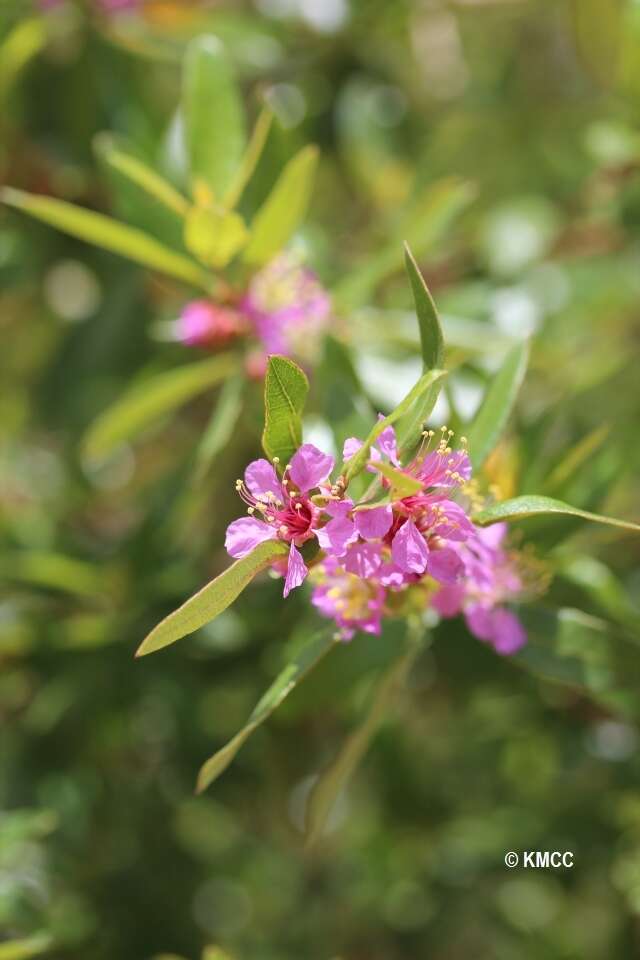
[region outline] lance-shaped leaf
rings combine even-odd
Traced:
[[[144,191],[151,197],[179,216],[184,218],[188,209],[188,203],[175,187],[140,159],[118,147],[116,138],[107,133],[97,135],[94,141],[95,149],[104,162]]]
[[[9,32],[3,40],[0,46],[0,104],[4,101],[18,75],[22,70],[39,52],[46,45],[47,37],[43,19],[38,17],[27,17],[23,16]]]
[[[440,321],[436,307],[420,271],[409,248],[405,245],[405,263],[413,294],[420,335],[421,350],[424,372],[444,368],[444,339]],[[399,424],[398,429],[400,447],[405,450],[410,450],[419,438],[424,422],[431,412],[436,402],[441,384],[437,379],[412,410],[408,411]]]
[[[372,460],[368,465],[383,475],[391,483],[389,494],[391,501],[405,498],[417,493],[422,490],[423,484],[418,480],[400,470],[396,469],[386,462]]]
[[[313,669],[337,642],[332,632],[323,632],[310,641],[290,663],[284,668],[257,704],[244,727],[223,747],[210,758],[200,770],[197,782],[197,792],[202,792],[227,768],[249,736],[269,717],[299,683],[309,671]]]
[[[132,439],[153,422],[199,394],[224,380],[236,370],[238,365],[237,358],[231,354],[224,354],[203,361],[199,361],[151,376],[133,384],[118,400],[95,420],[88,430],[83,443],[83,455],[90,460],[99,460],[111,453],[119,444]]]
[[[202,478],[218,453],[224,448],[231,438],[242,410],[242,395],[245,382],[245,378],[239,374],[230,377],[222,387],[214,408],[197,450],[195,471],[197,481]]]
[[[45,223],[73,236],[114,253],[121,255],[142,265],[161,272],[210,292],[213,282],[212,278],[194,262],[166,247],[142,231],[120,223],[105,215],[88,210],[58,199],[31,194],[8,187],[0,191],[0,199],[5,203],[20,210]]]
[[[422,398],[438,380],[446,375],[444,370],[431,370],[423,375],[397,407],[387,416],[377,421],[364,442],[362,447],[349,459],[343,463],[340,472],[348,481],[363,470],[369,462],[371,446],[385,429],[397,421],[406,413],[412,409],[413,405],[418,403]]]
[[[473,422],[468,429],[469,452],[475,469],[480,468],[497,443],[506,425],[515,403],[521,385],[524,379],[528,362],[529,348],[528,342],[524,341],[515,345],[508,353],[502,366],[489,387],[480,409]]]
[[[245,244],[249,235],[242,217],[238,213],[215,208],[204,208],[193,206],[186,217],[184,236],[185,247],[205,264],[217,268],[225,267],[229,262]]]
[[[105,577],[104,571],[84,561],[58,553],[30,549],[14,552],[1,558],[0,564],[7,579],[31,584],[52,590],[59,590],[80,595],[99,595],[104,592]]]
[[[318,778],[309,796],[306,815],[307,846],[313,846],[321,837],[335,803],[351,776],[360,763],[374,736],[389,709],[393,707],[403,688],[407,674],[419,651],[420,646],[413,646],[392,663],[382,676],[365,720],[357,730],[348,737],[334,761]]]
[[[538,516],[561,515],[575,517],[635,532],[640,534],[640,525],[632,522],[617,519],[585,511],[553,498],[537,495],[526,495],[496,503],[473,515],[473,521],[480,526],[484,526],[503,521],[513,521]]]
[[[261,264],[267,261],[284,247],[306,214],[311,193],[318,156],[318,149],[313,146],[307,146],[288,162],[275,184],[271,192],[258,211],[251,225],[251,239],[244,252],[244,259],[250,264]]]
[[[249,144],[244,154],[231,186],[223,198],[222,203],[226,209],[233,209],[239,201],[255,169],[262,154],[272,122],[273,115],[269,108],[265,108],[260,114],[253,130]]]
[[[43,931],[24,938],[4,941],[0,944],[0,960],[29,960],[50,951],[53,946],[53,939],[48,933]]]
[[[640,681],[640,665],[635,644],[628,642],[630,638],[601,619],[572,608],[553,610],[531,605],[518,612],[528,635],[528,643],[509,660],[546,679],[570,685],[607,707],[637,719],[640,715],[637,692]]]
[[[183,103],[190,168],[193,181],[202,180],[211,187],[215,200],[220,202],[234,180],[245,150],[246,137],[244,108],[229,58],[221,41],[213,35],[201,35],[190,43],[186,54],[183,82]]]
[[[264,389],[265,423],[262,439],[263,448],[270,459],[279,458],[282,467],[287,464],[302,442],[302,415],[309,388],[308,379],[302,370],[290,359],[277,355],[269,357]]]
[[[233,602],[258,573],[272,565],[276,561],[286,556],[289,547],[281,541],[267,541],[260,544],[248,555],[236,561],[221,574],[209,583],[163,620],[150,632],[136,652],[137,657],[147,655],[173,643],[186,636],[213,620]]]

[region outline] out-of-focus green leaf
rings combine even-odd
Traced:
[[[220,202],[234,181],[245,150],[246,137],[244,108],[227,52],[219,39],[212,35],[201,35],[190,43],[186,53],[183,84],[183,105],[186,128],[186,136],[192,179],[205,181],[212,188],[215,201]]]
[[[251,239],[244,253],[244,259],[250,264],[261,264],[267,261],[284,247],[304,217],[309,203],[318,156],[318,149],[314,146],[306,146],[286,165],[268,197],[258,211],[251,225]]]
[[[28,960],[33,957],[39,956],[52,948],[53,940],[51,936],[46,932],[42,932],[22,939],[17,939],[5,941],[0,943],[0,960]]]
[[[368,465],[370,455],[370,447],[387,427],[393,424],[412,408],[414,404],[419,403],[424,395],[436,381],[445,376],[445,372],[441,370],[431,370],[422,376],[412,389],[396,408],[387,416],[378,420],[365,440],[362,447],[348,460],[343,463],[340,472],[348,481],[359,473]]]
[[[482,510],[473,516],[473,521],[481,526],[486,526],[496,522],[517,520],[531,517],[557,514],[576,517],[640,533],[640,525],[629,521],[625,521],[596,514],[573,507],[559,500],[544,496],[534,495],[527,495],[496,503]]]
[[[247,242],[249,235],[243,219],[238,213],[208,208],[192,207],[186,217],[184,238],[185,244],[189,251],[205,264],[217,268],[225,267],[229,262]]]
[[[0,566],[6,579],[32,584],[43,588],[60,590],[81,595],[95,595],[104,591],[104,574],[91,565],[66,555],[44,551],[30,550],[3,556]]]
[[[211,417],[200,442],[196,456],[196,472],[198,479],[202,477],[218,453],[226,446],[232,435],[242,408],[242,396],[245,379],[241,374],[229,378],[223,386],[214,407]]]
[[[302,370],[291,360],[285,357],[275,355],[269,358],[264,389],[265,424],[262,439],[263,448],[270,459],[278,458],[283,467],[287,464],[302,442],[302,415],[309,388],[308,379]]]
[[[213,282],[212,278],[196,264],[186,257],[174,252],[140,230],[124,225],[106,216],[54,198],[30,194],[7,186],[0,193],[0,198],[3,202],[24,212],[45,223],[73,236],[127,258],[152,269],[162,272],[185,282],[209,291]]]
[[[355,268],[334,290],[335,300],[346,307],[354,307],[365,303],[370,299],[378,284],[391,274],[401,270],[403,242],[411,247],[417,257],[421,257],[429,253],[440,240],[455,219],[473,199],[476,189],[469,183],[453,177],[441,180],[429,185],[421,195],[411,205],[409,210],[392,233],[392,239],[380,251],[375,253],[362,265]]]
[[[189,209],[188,203],[175,187],[140,159],[119,148],[116,139],[108,133],[98,134],[94,141],[95,150],[103,160],[110,166],[148,194],[180,217],[184,217]]]
[[[245,188],[253,173],[262,154],[271,126],[273,115],[270,109],[266,108],[260,113],[249,143],[235,177],[229,189],[223,198],[222,203],[226,209],[233,209],[239,201]]]
[[[364,722],[348,737],[337,756],[328,768],[321,773],[310,794],[307,807],[306,824],[307,844],[312,847],[320,840],[336,800],[362,759],[383,719],[398,697],[404,685],[407,674],[420,648],[413,646],[392,663],[383,674]]]
[[[140,657],[154,652],[188,635],[214,619],[228,607],[254,578],[258,574],[286,555],[290,547],[281,541],[267,541],[258,545],[251,553],[235,562],[221,574],[209,583],[163,620],[150,632],[136,652],[136,656]]]
[[[46,33],[44,27],[44,21],[40,18],[25,17],[16,24],[0,45],[0,104],[5,100],[17,76],[30,60],[37,55],[46,43]]]
[[[637,634],[640,623],[640,612],[633,604],[623,586],[611,570],[601,561],[594,557],[584,554],[576,554],[572,551],[563,556],[562,551],[554,564],[555,572],[581,589],[603,610],[624,626],[633,629]]]
[[[236,371],[239,360],[232,354],[227,353],[203,361],[199,361],[151,376],[147,376],[136,382],[110,407],[99,416],[88,429],[83,442],[83,455],[90,460],[102,459],[112,452],[120,443],[131,440],[155,420],[168,413],[205,390],[219,383]]]
[[[468,428],[469,453],[473,464],[476,469],[480,468],[497,443],[508,420],[514,405],[527,368],[529,349],[527,341],[515,345],[508,354],[502,366],[490,385],[480,409],[473,422]]]
[[[529,606],[519,612],[528,636],[528,643],[513,656],[513,661],[544,678],[576,687],[597,701],[631,716],[639,717],[637,691],[640,680],[640,666],[635,645],[627,642],[609,623],[572,608],[552,610]]]
[[[418,480],[384,462],[372,460],[369,465],[384,476],[391,483],[390,492],[390,500],[402,499],[412,495],[420,491],[423,487],[422,483]]]
[[[575,444],[555,467],[544,481],[545,490],[556,492],[562,492],[562,488],[575,476],[576,472],[600,447],[610,432],[609,424],[604,424],[597,427]]]
[[[423,368],[424,373],[436,369],[444,369],[444,340],[438,312],[424,280],[408,246],[405,249],[405,262],[411,285],[419,328]],[[441,385],[439,378],[433,383],[428,392],[422,396],[419,403],[405,414],[398,425],[399,440],[401,449],[410,450],[419,438],[424,422],[431,412],[437,400]]]
[[[310,670],[314,668],[336,643],[333,633],[325,631],[310,641],[300,652],[280,673],[255,707],[245,726],[222,748],[213,755],[201,768],[197,782],[197,792],[202,792],[226,769],[250,735],[269,717],[299,683]]]

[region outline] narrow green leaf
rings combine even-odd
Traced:
[[[551,492],[561,493],[564,486],[575,477],[578,470],[600,448],[610,431],[610,425],[602,424],[582,438],[578,443],[571,447],[564,457],[554,468],[544,481],[545,489]]]
[[[367,716],[361,726],[348,737],[334,761],[320,776],[313,787],[308,802],[306,817],[307,846],[314,846],[321,837],[336,800],[362,759],[387,712],[391,708],[403,689],[407,674],[421,647],[415,646],[405,652],[385,671],[379,684]]]
[[[186,128],[186,139],[193,181],[203,180],[212,188],[215,199],[220,202],[233,183],[244,154],[246,138],[244,109],[230,60],[221,41],[213,35],[200,35],[189,44],[186,55],[183,82],[183,105]]]
[[[405,263],[412,290],[418,323],[424,372],[444,368],[444,339],[437,309],[425,282],[408,246],[405,245]],[[398,425],[399,442],[401,450],[410,451],[419,438],[425,421],[435,406],[441,386],[439,379],[433,384],[413,410],[408,411]]]
[[[285,357],[274,355],[269,358],[264,387],[265,423],[262,439],[263,448],[270,459],[277,457],[284,468],[302,442],[302,415],[309,388],[308,379],[302,370],[292,361]]]
[[[284,247],[304,217],[309,203],[318,156],[318,149],[314,146],[307,146],[300,151],[284,168],[271,192],[257,213],[251,226],[251,239],[244,253],[244,259],[250,264],[261,264],[267,261]]]
[[[72,557],[48,551],[41,551],[29,549],[3,556],[0,565],[7,580],[11,580],[28,583],[48,589],[60,590],[79,595],[97,595],[104,591],[104,573],[90,564]]]
[[[469,453],[475,469],[479,469],[494,448],[504,429],[514,406],[521,385],[524,379],[528,362],[529,348],[528,342],[524,341],[515,345],[508,353],[502,366],[489,387],[479,411],[468,430]]]
[[[431,370],[422,376],[412,389],[396,408],[387,416],[377,421],[364,442],[363,446],[348,460],[343,463],[340,471],[347,481],[351,479],[363,470],[368,464],[370,457],[370,447],[387,427],[393,424],[412,408],[423,397],[436,381],[446,375],[443,370]]]
[[[253,173],[262,154],[271,126],[273,115],[269,108],[264,108],[260,114],[255,126],[248,146],[244,154],[239,168],[229,189],[223,198],[222,203],[226,209],[233,209],[239,201]]]
[[[40,51],[46,43],[46,33],[43,19],[36,17],[22,17],[10,31],[0,46],[0,103],[5,100],[14,82],[21,71]]]
[[[103,133],[95,137],[94,144],[96,151],[103,160],[116,171],[126,177],[150,196],[181,217],[185,216],[189,208],[188,202],[171,183],[167,181],[140,159],[119,148],[116,140],[111,134]]]
[[[25,938],[5,941],[0,943],[0,960],[30,960],[30,958],[38,956],[50,950],[53,944],[53,939],[47,932],[41,932]]]
[[[245,726],[223,747],[212,756],[201,768],[197,782],[197,792],[202,792],[227,768],[249,736],[267,719],[301,681],[307,673],[315,667],[337,642],[332,633],[323,632],[310,641],[300,652],[281,672],[268,689],[254,709]]]
[[[258,545],[250,554],[236,561],[221,574],[209,583],[163,620],[150,632],[136,652],[137,657],[152,653],[188,635],[214,619],[234,601],[257,574],[267,568],[287,554],[289,546],[281,541],[267,541]]]
[[[90,460],[102,459],[121,443],[131,440],[155,420],[175,409],[198,394],[224,380],[237,369],[238,359],[232,354],[228,353],[189,364],[138,380],[110,407],[99,416],[88,429],[83,442],[83,455]]]
[[[127,258],[145,266],[207,290],[211,290],[212,278],[196,264],[187,258],[170,250],[140,230],[122,224],[109,217],[54,198],[30,194],[13,188],[6,187],[0,191],[0,199],[5,203],[24,212],[45,223],[73,236]]]
[[[456,218],[468,205],[476,194],[472,184],[455,177],[447,177],[428,185],[418,197],[412,200],[406,213],[401,218],[397,227],[392,230],[390,241],[350,272],[334,291],[335,301],[347,308],[352,308],[370,301],[376,288],[385,278],[402,268],[402,243],[407,243],[418,257],[422,257],[434,249]]]
[[[390,494],[391,501],[408,497],[422,490],[423,484],[418,480],[384,462],[372,460],[369,465],[380,473],[391,483]]]
[[[200,480],[217,455],[226,445],[232,436],[242,409],[242,396],[245,383],[245,376],[238,374],[229,378],[222,387],[209,421],[201,440],[196,455],[196,479]]]
[[[559,500],[544,496],[534,495],[526,495],[493,504],[473,516],[473,521],[481,526],[485,526],[502,521],[512,521],[536,516],[559,515],[572,516],[600,523],[635,532],[640,532],[640,525],[632,522],[612,518],[596,514],[576,508]]]

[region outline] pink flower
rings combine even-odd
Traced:
[[[297,258],[292,253],[282,253],[253,277],[240,307],[261,344],[265,354],[279,354],[309,361],[316,351],[319,338],[324,331],[330,318],[331,306],[329,295],[320,284],[312,271],[302,266]]]
[[[186,345],[209,348],[216,348],[224,346],[231,341],[247,332],[247,325],[241,315],[235,310],[221,306],[209,300],[203,299],[188,302],[183,309],[176,325],[176,338]]]
[[[280,480],[273,465],[264,459],[253,461],[245,470],[244,480],[237,481],[237,489],[248,508],[249,516],[232,522],[227,528],[225,544],[228,553],[235,558],[244,557],[264,541],[278,539],[290,544],[284,591],[284,596],[302,583],[307,574],[307,569],[298,547],[314,536],[320,517],[320,509],[311,501],[311,491],[326,481],[334,465],[333,458],[324,454],[311,444],[304,444],[295,454]]]
[[[350,640],[357,630],[376,635],[380,633],[385,596],[385,590],[377,583],[345,571],[334,558],[326,558],[315,573],[318,582],[312,593],[312,603],[321,615],[336,622],[342,640]]]

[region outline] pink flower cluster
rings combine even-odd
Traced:
[[[229,344],[231,340],[241,337],[252,337],[259,345],[248,357],[249,372],[259,376],[264,373],[267,355],[275,353],[295,358],[304,363],[312,359],[320,338],[328,323],[331,311],[331,300],[312,271],[302,265],[297,257],[290,253],[282,253],[253,277],[245,293],[232,304],[222,305],[208,299],[199,299],[185,304],[177,324],[176,338],[187,345],[213,349]]]
[[[385,476],[381,476],[382,502],[355,501],[347,496],[343,479],[332,485],[329,479],[335,461],[311,444],[302,445],[279,477],[273,465],[263,458],[250,464],[236,486],[248,508],[249,516],[232,522],[227,530],[225,546],[232,558],[244,557],[264,540],[277,539],[290,544],[285,574],[284,596],[302,583],[310,571],[314,586],[311,601],[321,615],[335,621],[342,639],[350,639],[357,630],[379,634],[383,618],[404,609],[429,606],[443,618],[463,614],[470,631],[501,654],[515,653],[527,640],[518,618],[503,605],[519,595],[523,585],[512,555],[503,546],[506,524],[481,530],[469,518],[465,490],[471,476],[471,465],[464,445],[455,450],[450,447],[451,433],[443,428],[441,441],[430,451],[434,431],[429,431],[418,455],[406,466],[400,465],[394,428],[386,427],[370,450],[369,470],[376,472],[376,463],[386,463],[399,473],[418,481],[420,489],[408,496],[398,496]],[[316,540],[316,551],[308,566],[299,549],[308,541]],[[344,456],[348,460],[363,444],[354,437],[345,443]]]

